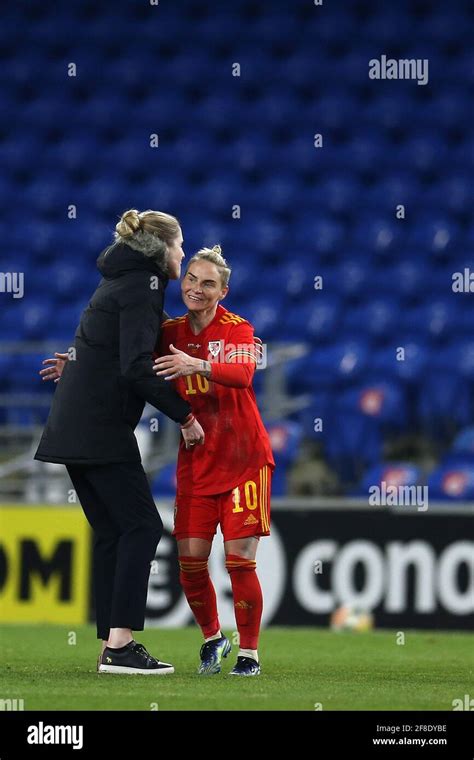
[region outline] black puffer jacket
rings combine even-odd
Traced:
[[[56,387],[49,416],[35,458],[43,461],[68,464],[99,464],[124,461],[140,461],[140,454],[134,432],[147,401],[176,422],[183,422],[191,410],[190,405],[178,395],[170,384],[154,375],[152,354],[158,339],[163,311],[164,292],[168,279],[152,259],[122,243],[116,243],[103,251],[96,262],[103,278],[82,315],[74,337],[75,360],[69,360]]]

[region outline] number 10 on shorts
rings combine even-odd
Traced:
[[[244,497],[246,505],[249,510],[255,510],[257,506],[257,486],[254,480],[247,480],[243,487],[244,493]],[[233,513],[243,512],[244,510],[243,506],[241,506],[241,498],[240,487],[238,486],[232,490],[234,504]]]

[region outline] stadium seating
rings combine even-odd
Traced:
[[[429,493],[430,499],[445,501],[471,501],[474,497],[474,464],[461,463],[457,464],[452,464],[441,464],[430,476],[428,483]]]
[[[422,484],[422,474],[420,468],[409,462],[390,461],[392,462],[381,464],[376,464],[367,471],[354,494],[358,496],[367,497],[370,493],[369,489],[375,486],[380,486],[383,482],[387,486],[416,486]]]
[[[0,272],[25,272],[25,298],[17,301],[6,293],[0,315],[1,339],[7,341],[56,340],[59,351],[70,345],[82,309],[99,281],[94,259],[110,240],[118,215],[128,207],[157,208],[174,213],[182,220],[187,257],[204,244],[220,242],[233,268],[227,305],[252,321],[264,342],[306,342],[309,354],[286,365],[287,392],[304,393],[334,416],[323,437],[327,457],[344,477],[352,477],[382,456],[382,444],[389,430],[424,430],[446,448],[458,429],[471,423],[474,374],[472,295],[452,292],[452,274],[474,264],[474,228],[472,221],[474,124],[472,103],[474,15],[469,0],[395,4],[353,0],[319,9],[307,2],[271,2],[271,13],[262,13],[248,1],[212,6],[192,0],[158,7],[167,24],[159,22],[155,7],[127,2],[67,4],[59,10],[51,0],[32,0],[27,4],[35,23],[24,31],[19,18],[24,2],[7,4],[0,34],[3,51],[1,112],[16,111],[14,129],[5,118],[1,139],[4,172],[0,178],[0,201],[4,223]],[[377,50],[392,50],[404,57],[430,57],[430,84],[371,81],[367,63]],[[9,358],[1,358],[1,385],[39,392],[37,373]],[[176,283],[169,283],[166,308],[172,316],[184,312]],[[290,466],[299,449],[294,445],[283,467]],[[303,424],[304,437],[315,438],[312,426]],[[66,75],[69,62],[77,64],[76,76]],[[444,474],[432,478],[441,494]],[[150,135],[158,134],[159,147],[150,148]],[[323,135],[323,148],[315,147],[315,134]],[[88,35],[76,35],[77,18]],[[373,388],[383,383],[382,401]],[[240,63],[240,76],[232,76],[235,64]]]

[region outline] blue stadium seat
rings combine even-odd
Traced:
[[[412,463],[401,461],[391,461],[393,462],[378,463],[369,469],[365,474],[354,494],[367,497],[372,487],[376,486],[381,487],[381,483],[385,483],[387,487],[392,486],[400,487],[407,486],[416,486],[422,483],[422,473],[420,468]]]
[[[429,172],[435,173],[438,172],[440,167],[446,164],[448,157],[448,152],[446,143],[442,136],[431,128],[431,131],[425,129],[422,132],[416,133],[411,132],[410,135],[400,147],[398,151],[394,152],[394,158],[397,162],[415,168],[422,176]]]
[[[319,205],[323,204],[328,211],[335,214],[345,213],[350,215],[362,192],[362,185],[357,176],[346,171],[338,173],[332,172],[327,176],[315,187],[314,192],[310,196],[313,203]]]
[[[456,501],[472,501],[474,498],[474,464],[459,463],[458,465],[454,464],[448,465],[441,465],[432,472],[428,480],[429,496],[431,500]]]
[[[458,302],[452,293],[451,299],[439,299],[431,300],[419,307],[405,312],[402,317],[402,327],[413,332],[417,332],[427,340],[438,340],[449,339],[452,335],[456,334],[460,320],[459,315]]]
[[[459,229],[457,224],[452,220],[427,216],[427,217],[419,219],[414,223],[409,239],[410,244],[414,247],[420,247],[423,251],[428,251],[433,255],[439,257],[444,257],[449,256],[450,252],[455,248],[459,234]]]
[[[386,281],[391,283],[391,292],[398,295],[408,302],[422,299],[426,288],[431,293],[431,283],[427,281],[432,271],[428,267],[427,263],[422,256],[414,254],[412,258],[402,258],[385,269],[384,274]]]
[[[363,113],[364,122],[369,128],[373,128],[374,124],[380,124],[381,127],[388,130],[405,130],[408,124],[412,124],[413,116],[416,112],[416,106],[413,98],[408,92],[392,91],[388,92],[384,90],[372,93],[372,97],[365,105]],[[364,76],[366,76],[370,54],[364,58]],[[383,203],[383,197],[379,198]],[[394,169],[398,170],[399,166]]]
[[[433,183],[426,193],[425,200],[427,206],[439,207],[443,207],[447,209],[452,213],[458,215],[466,215],[470,212],[472,199],[474,192],[474,183],[471,175],[460,173],[449,176],[440,178],[438,182]]]
[[[292,304],[299,303],[303,300],[307,300],[314,297],[315,292],[314,287],[314,277],[318,274],[316,260],[313,265],[314,268],[312,272],[307,265],[300,259],[294,261],[290,261],[279,266],[272,271],[272,280],[279,285],[280,289],[287,298],[291,300]],[[286,325],[282,321],[282,329]]]
[[[382,210],[390,214],[394,217],[397,207],[401,205],[405,206],[405,215],[412,214],[420,202],[421,190],[421,184],[418,178],[413,173],[407,172],[391,172],[384,176],[381,176],[370,186],[369,191],[368,199],[374,209],[374,213],[378,213]]]
[[[276,297],[265,296],[251,303],[242,315],[254,325],[255,333],[264,341],[280,339],[279,330],[279,326],[282,316],[285,312],[281,298]]]
[[[451,447],[451,451],[456,454],[467,454],[474,460],[474,426],[470,426],[461,430],[456,437]]]
[[[307,399],[307,404],[300,411],[296,413],[296,417],[301,426],[304,437],[319,442],[323,442],[327,424],[335,404],[335,395],[330,388],[322,391],[311,393]]]
[[[284,325],[284,333],[285,337],[293,336],[293,340],[329,343],[335,336],[335,331],[339,320],[340,302],[337,297],[320,294],[315,294],[312,300],[298,305],[293,305],[280,314],[280,325]]]
[[[346,132],[348,121],[357,106],[357,99],[354,93],[344,86],[343,88],[339,89],[334,88],[325,93],[310,106],[309,111],[311,122],[318,125],[318,132],[334,131]]]
[[[372,251],[382,260],[386,257],[391,257],[396,250],[401,246],[405,233],[402,221],[393,221],[388,218],[375,218],[371,217],[360,218],[357,223],[353,232],[353,241],[359,247],[365,246],[368,250]]]
[[[152,481],[151,487],[153,496],[157,498],[174,498],[176,494],[176,462],[171,462],[160,469],[159,471]]]
[[[392,381],[378,381],[369,380],[364,383],[349,389],[338,396],[338,408],[342,410],[346,409],[350,412],[358,412],[372,418],[380,423],[384,430],[385,434],[389,435],[404,429],[407,424],[407,408],[405,396],[402,388],[399,383]]]
[[[295,241],[301,248],[305,247],[309,250],[316,252],[316,256],[320,256],[324,258],[332,258],[340,249],[344,241],[345,235],[344,224],[328,217],[317,217],[314,213],[302,216],[300,225],[295,229]]]
[[[418,403],[418,416],[423,429],[435,439],[445,443],[455,432],[458,427],[469,424],[472,418],[472,404],[469,383],[459,372],[454,365],[448,365],[443,369],[435,366],[427,373],[419,392]]]
[[[362,298],[365,298],[373,278],[373,264],[363,251],[353,253],[339,262],[337,273],[337,286],[338,290],[347,300],[352,299],[358,300]]]
[[[343,483],[353,483],[358,480],[366,467],[380,460],[382,453],[382,437],[379,423],[371,417],[357,411],[351,412],[346,409],[336,409],[326,422],[326,432],[324,438],[324,450],[330,465],[335,469]]]
[[[446,89],[434,97],[427,105],[421,115],[426,121],[427,127],[435,123],[449,134],[449,130],[458,130],[460,126],[468,124],[472,115],[472,106],[463,96],[463,91],[461,87],[453,86],[453,82],[450,82]]]
[[[9,389],[10,381],[12,377],[14,370],[14,365],[15,361],[14,357],[10,354],[0,354],[0,389],[2,392]],[[2,339],[8,339],[3,330],[3,323],[2,326]],[[14,381],[12,386],[14,389]]]
[[[347,335],[353,335],[357,336],[365,332],[369,338],[378,339],[385,341],[395,333],[400,323],[400,305],[398,301],[389,297],[379,297],[356,306],[347,311],[345,319],[344,328]]]
[[[18,300],[13,300],[9,305],[3,307],[0,318],[0,321],[2,340],[11,341],[21,341],[25,339],[26,327],[24,324],[23,320],[19,319],[19,315],[21,311]]]
[[[50,304],[43,298],[34,299],[28,298],[20,316],[23,322],[25,339],[30,340],[41,340],[49,333],[51,321],[54,317],[54,310]]]
[[[423,32],[428,38],[436,43],[446,44],[455,42],[458,44],[465,40],[473,39],[470,35],[473,30],[472,20],[467,13],[463,13],[461,9],[455,7],[435,6],[430,14],[425,17],[423,21]]]
[[[470,339],[461,340],[446,350],[446,352],[440,356],[440,360],[445,362],[444,367],[452,372],[453,368],[470,381],[474,380],[474,340],[471,334]]]
[[[254,190],[252,194],[256,202],[263,197],[265,198],[267,207],[275,214],[279,214],[283,213],[292,207],[301,194],[301,187],[299,182],[293,177],[285,173],[278,175],[272,173],[269,177],[268,174]],[[232,205],[232,200],[235,200],[235,189],[231,189],[234,195],[233,199],[229,198],[227,205],[228,210]],[[227,186],[228,178],[223,178],[223,184]],[[225,193],[231,190],[230,184],[227,189],[223,191]]]
[[[45,357],[44,354],[36,353],[22,353],[16,356],[10,367],[9,380],[10,378],[10,389],[15,392],[23,393],[26,392],[35,392],[39,391],[41,385],[47,385],[46,381],[44,384],[38,373],[42,366],[42,362]]]
[[[342,166],[346,166],[350,165],[361,174],[365,173],[369,173],[376,176],[380,174],[390,166],[392,162],[389,140],[384,137],[382,132],[366,128],[358,134],[350,137],[348,141],[340,147],[338,151],[339,161]]]
[[[358,339],[320,345],[310,354],[299,359],[289,362],[286,369],[286,376],[290,393],[314,392],[346,387],[351,383],[359,379],[367,368],[369,361],[370,352],[368,343],[364,340]]]
[[[287,492],[287,484],[286,480],[289,469],[297,457],[302,438],[302,428],[298,423],[286,420],[266,422],[266,427],[269,435],[276,466],[272,483],[272,494],[275,496],[284,496]]]
[[[60,306],[55,309],[54,319],[50,325],[50,335],[47,337],[52,340],[65,341],[68,346],[73,345],[75,332],[80,320],[82,311],[87,304],[81,302]]]
[[[367,39],[381,47],[395,45],[403,38],[406,45],[415,35],[413,27],[408,16],[402,14],[394,7],[377,6],[366,21],[362,33],[364,41]]]
[[[401,334],[395,338],[392,338],[388,346],[377,348],[370,357],[370,372],[378,378],[397,378],[408,384],[419,384],[425,381],[425,372],[430,356],[430,352],[424,342],[411,335]]]

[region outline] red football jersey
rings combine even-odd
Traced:
[[[249,385],[245,387],[230,387],[213,381],[212,369],[210,380],[199,374],[179,378],[172,381],[180,395],[189,402],[205,433],[205,444],[187,450],[181,437],[177,467],[177,480],[178,492],[182,494],[207,495],[227,492],[254,475],[257,470],[265,465],[275,467],[269,437],[260,416],[251,382],[255,366],[254,331],[252,325],[246,320],[218,305],[215,317],[209,325],[196,335],[192,332],[187,315],[164,322],[162,328],[160,355],[170,355],[170,344],[190,355],[211,361],[217,378],[219,374],[219,365],[246,362],[246,366],[251,368]]]

